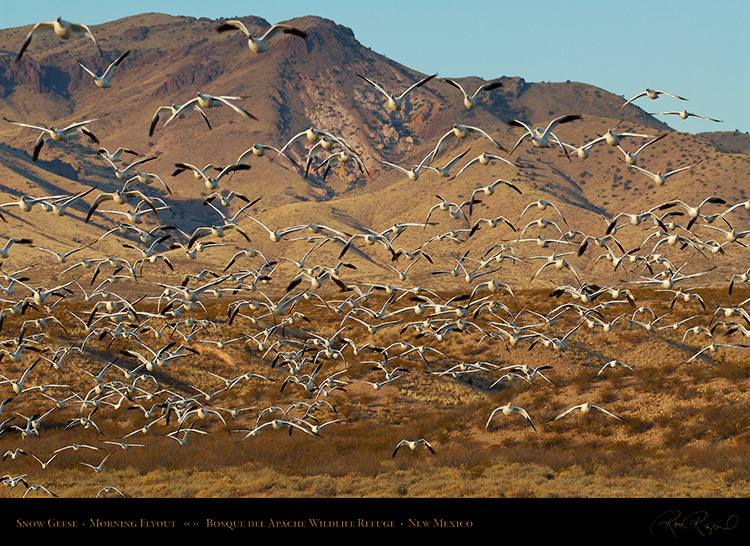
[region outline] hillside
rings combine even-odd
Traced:
[[[622,98],[584,83],[528,83],[519,76],[498,76],[501,88],[479,95],[478,106],[469,112],[463,107],[459,90],[436,78],[410,95],[403,112],[387,111],[382,95],[356,75],[361,74],[391,89],[405,88],[422,76],[381,56],[357,42],[351,30],[313,16],[291,22],[309,34],[307,41],[283,36],[264,55],[252,55],[239,32],[217,33],[214,29],[222,22],[145,13],[95,27],[101,46],[110,59],[130,49],[131,53],[114,74],[111,89],[98,89],[76,61],[98,70],[107,67],[87,38],[79,37],[66,44],[51,36],[36,37],[20,64],[13,59],[27,29],[11,29],[0,33],[3,102],[0,113],[8,119],[33,124],[64,124],[96,118],[90,127],[107,149],[125,146],[157,159],[147,164],[149,171],[158,174],[174,193],[170,196],[156,184],[152,190],[189,208],[185,232],[216,219],[211,208],[198,206],[207,191],[186,174],[171,178],[175,162],[228,165],[255,143],[281,147],[293,136],[312,126],[343,138],[360,152],[370,177],[353,168],[335,167],[325,180],[313,170],[306,180],[302,175],[307,151],[299,139],[288,150],[299,166],[281,158],[272,163],[266,158],[251,158],[252,170],[233,174],[227,187],[261,199],[254,211],[268,225],[317,222],[348,231],[365,225],[380,231],[400,221],[418,222],[427,216],[437,194],[457,203],[500,176],[524,191],[505,209],[487,201],[476,210],[484,216],[502,214],[515,221],[527,203],[543,198],[560,205],[579,231],[595,233],[602,228],[601,216],[647,209],[678,196],[688,202],[719,194],[729,203],[745,199],[742,188],[748,161],[712,138],[677,133],[633,104],[618,111]],[[414,183],[380,161],[416,165],[456,123],[480,127],[509,150],[523,132],[505,123],[513,118],[539,124],[572,112],[584,118],[559,129],[561,137],[580,146],[615,126],[618,131],[670,135],[643,153],[643,164],[661,168],[703,161],[700,166],[659,189],[619,161],[620,151],[596,147],[588,161],[566,160],[558,150],[537,150],[522,146],[514,156],[521,169],[499,163],[484,167],[477,165],[449,182],[430,172]],[[112,192],[120,183],[90,145],[80,139],[73,147],[46,145],[36,163],[28,161],[36,132],[9,124],[0,126],[3,148],[2,174],[7,195],[52,191],[77,192],[92,186]],[[147,137],[151,118],[160,106],[186,102],[198,92],[246,97],[240,104],[259,119],[243,119],[226,108],[208,112],[213,129],[209,131],[198,115],[189,115]],[[485,139],[474,138],[446,144],[435,162],[444,162],[470,147],[463,163],[481,153],[499,151]],[[116,224],[104,217],[94,219],[85,231],[112,229]],[[38,243],[47,245],[44,217],[34,219]],[[253,17],[242,19],[251,28],[265,28],[268,23]],[[486,82],[466,77],[458,81],[469,90]],[[71,217],[63,229],[81,231],[80,217]],[[472,256],[485,253],[481,236],[473,246]],[[443,224],[424,233],[434,235],[445,232]],[[272,180],[274,192],[263,191]]]
[[[0,31],[0,220],[6,240],[0,272],[3,382],[16,422],[0,431],[3,450],[22,445],[52,453],[67,440],[135,437],[149,446],[129,459],[111,458],[123,473],[158,467],[136,491],[157,496],[167,469],[183,472],[194,461],[244,474],[250,462],[291,476],[388,474],[389,486],[365,494],[421,494],[393,484],[413,460],[392,451],[403,435],[435,436],[442,467],[480,475],[504,461],[536,466],[531,481],[582,466],[628,479],[635,460],[648,483],[641,490],[627,484],[615,495],[659,495],[659,483],[679,478],[684,465],[709,469],[731,495],[746,496],[747,396],[747,249],[750,158],[746,135],[722,132],[693,135],[674,130],[642,109],[648,97],[621,108],[623,98],[583,82],[529,83],[520,75],[497,75],[498,88],[481,92],[473,109],[464,107],[462,93],[439,74],[410,92],[399,112],[388,109],[385,97],[368,79],[398,94],[426,76],[375,53],[335,22],[311,16],[287,22],[307,35],[276,35],[263,54],[253,54],[242,32],[216,32],[222,21],[150,13],[91,27],[105,56],[83,35],[64,42],[51,35],[35,37],[18,64],[15,60],[30,27]],[[200,93],[222,96],[251,115],[226,105],[159,119],[148,134],[160,107],[186,104]],[[80,461],[68,451],[53,478],[72,496],[91,496],[94,479],[75,484]],[[64,127],[81,121],[99,143],[80,133],[71,142],[46,141],[33,161],[39,126]],[[575,421],[555,422],[587,399],[616,413],[577,430]],[[121,178],[96,150],[134,149],[144,162]],[[223,175],[215,189],[183,164],[191,164],[214,178],[255,144],[288,150],[247,156],[240,167]],[[531,419],[489,426],[488,414],[511,400],[528,408]],[[233,492],[224,484],[186,492],[175,479],[169,495],[255,496],[255,484]],[[99,71],[128,50],[108,89],[98,88],[78,62]],[[579,481],[530,489],[536,495],[586,495],[587,485]],[[52,408],[43,395],[50,384],[73,390],[73,406]],[[199,459],[185,458],[186,428],[199,427]],[[21,416],[53,411],[40,435]],[[542,128],[559,119],[549,135],[523,139],[523,123]],[[311,426],[314,410],[338,425],[321,435]],[[511,486],[488,493],[484,484],[464,495],[522,494]],[[310,468],[295,455],[318,439]],[[95,419],[104,430],[71,429],[100,410]],[[255,33],[271,26],[255,16],[241,19]],[[457,81],[470,91],[491,82],[463,77]],[[445,177],[432,170],[463,154]],[[673,174],[657,183],[637,168]],[[625,359],[633,368],[607,369],[613,359]],[[274,444],[272,429],[296,430]],[[681,482],[669,491],[682,496],[693,487]],[[413,169],[425,160],[417,178],[391,166]],[[27,212],[17,203],[29,196],[37,200]],[[600,480],[594,496],[613,495]],[[240,407],[251,413],[229,428]],[[598,139],[619,133],[619,147]],[[125,151],[119,170],[137,159]],[[635,165],[626,164],[626,154],[638,151]],[[304,132],[319,130],[315,145]],[[73,198],[64,214],[53,210]],[[537,366],[553,379],[527,371]],[[134,487],[139,477],[119,477]],[[451,132],[468,126],[468,136]]]

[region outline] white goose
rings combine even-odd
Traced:
[[[173,104],[170,106],[162,106],[157,109],[152,118],[149,129],[149,137],[153,136],[154,131],[160,119],[167,115],[171,116],[167,121],[170,121],[175,118],[183,119],[188,112],[195,110],[200,114],[206,123],[210,131],[211,129],[211,125],[205,113],[197,104],[193,103],[190,106]]]
[[[604,364],[597,373],[597,377],[603,374],[606,370],[610,369],[614,369],[623,368],[634,372],[635,370],[630,366],[618,360],[614,359]]]
[[[0,207],[7,207],[16,206],[23,212],[30,212],[35,204],[39,204],[52,199],[64,198],[70,196],[62,194],[64,195],[35,197],[30,197],[26,195],[22,195],[18,200],[0,204]]]
[[[103,159],[105,159],[114,170],[114,174],[118,179],[123,180],[130,174],[129,171],[139,165],[157,159],[157,156],[151,156],[139,159],[134,161],[122,169],[115,165],[116,161],[110,158],[108,154],[102,153],[103,148],[100,148],[99,152]]]
[[[470,148],[463,152],[452,159],[442,167],[437,167],[425,165],[425,168],[434,171],[440,175],[441,177],[448,178],[451,176],[450,171],[468,152]]]
[[[131,50],[128,50],[113,62],[112,62],[101,76],[97,75],[95,72],[88,68],[79,61],[78,63],[93,79],[96,85],[101,88],[110,88],[110,78],[114,70],[129,54]]]
[[[608,415],[620,421],[625,421],[625,419],[616,415],[613,413],[601,407],[591,404],[587,402],[570,408],[550,420],[550,422],[558,420],[572,412],[576,410],[580,410],[582,414],[586,415],[593,410],[599,411]]]
[[[96,466],[93,465],[85,462],[80,462],[81,465],[87,466],[91,468],[97,473],[101,473],[103,470],[103,466],[110,456],[116,452],[113,451],[106,455],[102,461]]]
[[[426,439],[420,439],[415,441],[411,441],[404,439],[399,442],[394,451],[391,458],[395,457],[399,449],[403,446],[407,446],[413,451],[420,446],[424,446],[431,452],[429,453],[435,454],[434,448],[431,445]]]
[[[139,201],[147,204],[154,212],[158,217],[158,212],[152,201],[142,192],[138,190],[134,190],[124,191],[116,190],[111,193],[100,193],[96,198],[90,207],[84,222],[87,223],[95,211],[103,202],[111,200],[116,204],[120,205],[128,203],[132,199],[139,199]]]
[[[387,106],[393,111],[398,111],[402,110],[403,104],[406,97],[410,92],[426,83],[436,76],[437,74],[430,75],[420,80],[412,85],[399,95],[395,95],[387,91],[381,86],[370,79],[360,74],[356,75],[361,78],[374,87],[388,99]]]
[[[235,163],[242,163],[252,156],[259,157],[264,157],[267,151],[271,151],[276,152],[276,156],[283,155],[292,162],[295,166],[299,166],[295,160],[292,157],[285,153],[281,154],[281,150],[273,146],[260,144],[256,143],[250,148],[245,151],[240,155]]]
[[[10,383],[13,393],[17,395],[23,393],[24,389],[23,385],[27,378],[29,374],[33,369],[39,360],[38,358],[26,369],[20,378],[16,380],[7,378],[5,375],[0,375],[0,376],[4,381],[0,383],[1,384]]]
[[[24,493],[23,498],[24,498],[28,495],[33,491],[37,491],[39,490],[43,491],[49,495],[55,497],[59,496],[57,495],[42,485],[38,484],[30,484]]]
[[[476,99],[478,94],[482,91],[488,91],[493,90],[502,86],[502,81],[489,82],[481,86],[475,91],[473,95],[469,95],[461,85],[454,80],[445,78],[444,81],[449,84],[459,89],[463,95],[463,103],[466,108],[470,110],[476,105]]]
[[[643,92],[639,93],[621,105],[618,109],[622,108],[633,101],[641,97],[646,96],[653,100],[657,99],[660,95],[664,94],[680,100],[688,100],[682,97],[665,91],[657,90],[646,88]]]
[[[286,24],[276,24],[270,27],[262,36],[258,37],[253,36],[242,22],[238,20],[229,20],[219,26],[216,30],[220,33],[233,30],[239,30],[245,34],[248,40],[248,45],[251,51],[255,53],[262,53],[266,51],[269,40],[276,35],[281,33],[290,34],[306,40],[307,34],[303,31]]]
[[[105,494],[110,493],[116,493],[120,495],[121,497],[125,498],[129,498],[129,496],[118,489],[112,486],[106,486],[103,488],[97,493],[96,498],[98,498]]]
[[[420,176],[422,169],[426,167],[426,163],[430,158],[431,154],[428,154],[420,163],[419,165],[415,166],[410,169],[405,168],[401,166],[384,160],[379,160],[384,164],[397,170],[401,172],[407,176],[409,180],[414,181],[418,180]]]
[[[628,165],[640,172],[649,178],[658,186],[663,186],[668,178],[683,171],[690,169],[700,163],[703,160],[701,160],[693,164],[669,171],[665,173],[658,171],[655,173],[647,170],[634,164]]]
[[[171,175],[175,176],[184,171],[188,170],[192,171],[197,178],[203,180],[205,188],[212,191],[217,189],[221,178],[230,173],[242,170],[248,170],[252,167],[247,164],[233,164],[222,169],[216,177],[210,177],[204,172],[208,169],[201,169],[192,164],[184,163],[175,163],[176,169]],[[214,165],[209,165],[208,168],[214,168]]]
[[[501,144],[487,133],[487,132],[477,127],[460,124],[454,124],[453,128],[443,135],[429,156],[432,160],[436,156],[442,146],[448,139],[453,138],[466,139],[470,133],[477,133],[491,141],[496,147],[502,151],[505,151]]]
[[[34,36],[38,35],[44,32],[52,31],[60,38],[66,40],[70,38],[74,33],[82,33],[90,38],[94,42],[101,56],[104,56],[94,36],[89,27],[83,24],[72,23],[64,20],[59,16],[53,21],[36,23],[27,36],[17,56],[15,61],[19,62]]]
[[[712,118],[702,115],[690,112],[686,110],[680,111],[671,111],[652,113],[649,115],[675,115],[679,116],[683,120],[689,117],[696,117],[704,119],[709,121],[716,122],[721,122],[721,120],[716,119]]]
[[[62,129],[58,129],[53,126],[49,127],[31,125],[13,121],[6,118],[3,119],[18,126],[30,128],[40,131],[40,134],[35,144],[32,157],[33,162],[37,160],[41,149],[45,143],[50,140],[58,142],[68,142],[77,133],[85,135],[94,143],[99,144],[99,139],[89,130],[84,126],[96,120],[96,119],[82,121],[74,123]]]
[[[180,118],[183,113],[198,107],[206,109],[220,107],[225,105],[244,117],[257,120],[255,116],[244,109],[234,104],[230,101],[240,100],[244,98],[239,96],[215,96],[198,92],[196,97],[179,107],[165,123],[163,127],[166,127],[174,118]]]
[[[110,152],[107,148],[101,147],[96,152],[106,158],[113,163],[117,163],[121,161],[121,157],[123,153],[139,156],[139,153],[129,148],[123,147],[118,147],[114,152]]]
[[[8,239],[4,247],[0,248],[0,258],[7,259],[9,256],[9,251],[11,247],[15,244],[30,245],[34,243],[31,239],[23,238],[12,238]]]
[[[637,161],[637,156],[647,147],[667,136],[667,132],[661,135],[648,141],[639,148],[634,152],[630,152],[625,150],[618,144],[616,145],[620,151],[625,155],[624,160],[626,164],[630,165],[634,165]]]
[[[495,155],[484,152],[477,157],[468,162],[458,173],[450,178],[452,179],[458,176],[468,168],[474,164],[478,163],[482,165],[489,165],[493,161],[499,161],[515,167],[519,166],[507,159],[500,156]]]
[[[516,119],[508,121],[508,125],[523,128],[527,131],[516,143],[510,153],[511,154],[525,139],[530,138],[534,147],[539,148],[550,148],[550,137],[559,145],[565,155],[568,155],[566,148],[558,138],[552,131],[556,127],[560,124],[566,123],[580,119],[583,116],[577,115],[565,115],[557,118],[549,122],[546,128],[537,127],[533,128],[525,122]]]
[[[496,408],[492,411],[486,424],[485,429],[489,427],[490,423],[496,414],[501,413],[506,416],[514,414],[518,414],[525,418],[531,427],[536,431],[536,428],[533,423],[529,415],[526,410],[520,407],[509,404]]]

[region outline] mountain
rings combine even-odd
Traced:
[[[233,173],[222,181],[221,190],[235,189],[251,199],[261,198],[249,213],[269,225],[280,227],[318,222],[352,234],[366,228],[383,231],[398,222],[423,222],[440,196],[460,204],[476,189],[502,177],[520,189],[521,195],[504,186],[475,205],[471,222],[504,214],[520,231],[535,218],[525,207],[540,198],[558,204],[568,223],[560,227],[603,236],[609,219],[621,212],[639,212],[677,198],[696,204],[710,195],[720,195],[729,205],[747,199],[748,147],[745,140],[720,133],[693,135],[675,131],[634,104],[618,110],[624,98],[580,82],[531,83],[516,75],[498,75],[499,88],[479,94],[477,107],[466,110],[459,90],[444,81],[442,73],[411,93],[400,113],[387,110],[384,96],[358,74],[399,93],[425,76],[378,54],[358,42],[350,29],[311,15],[288,22],[308,34],[305,40],[289,35],[276,36],[264,54],[252,54],[241,32],[216,32],[222,21],[150,13],[91,27],[107,59],[101,58],[91,40],[81,35],[65,42],[52,35],[35,37],[19,63],[14,60],[30,27],[0,30],[0,114],[11,121],[64,126],[85,119],[103,146],[111,150],[124,146],[157,158],[143,166],[163,179],[171,195],[157,181],[146,189],[173,207],[160,221],[179,225],[185,232],[218,221],[217,212],[201,203],[209,192],[189,172],[172,176],[176,163],[229,165],[255,143],[279,147],[312,126],[344,139],[359,153],[369,175],[350,163],[334,165],[326,177],[315,169],[325,156],[318,154],[306,179],[303,174],[308,144],[301,138],[288,147],[296,166],[285,158],[251,157],[251,170]],[[65,218],[35,212],[32,219],[8,207],[1,208],[10,229],[26,232],[40,245],[88,244],[119,224],[117,218],[100,210],[85,224],[86,210],[98,192],[116,190],[121,184],[85,137],[70,144],[46,143],[35,163],[30,158],[38,132],[6,122],[0,125],[0,190],[8,201],[27,195],[74,193],[97,187]],[[508,154],[524,131],[507,123],[516,119],[543,126],[556,117],[576,113],[582,118],[554,129],[563,141],[580,146],[611,130],[665,137],[641,153],[638,164],[663,171],[696,164],[660,187],[623,163],[621,150],[602,144],[593,147],[589,159],[566,158],[558,148],[536,149],[525,140],[512,155]],[[418,164],[456,123],[482,128],[504,147],[504,152],[482,137],[451,139],[431,162],[441,165],[461,152],[470,149],[455,171],[482,152],[498,153],[518,166],[496,161],[487,166],[477,164],[452,180],[427,171],[415,182],[381,161],[405,165]],[[198,93],[242,97],[235,102],[258,119],[243,118],[227,107],[205,111],[212,128],[194,111],[164,127],[161,119],[151,138],[147,131],[158,107],[188,102]],[[433,245],[438,256],[449,258],[467,251],[479,258],[498,237],[511,241],[518,234],[481,227],[462,249]],[[420,246],[427,237],[470,225],[432,214],[437,225],[405,231],[398,244]],[[307,242],[272,244],[258,225],[248,218],[242,220],[255,244],[269,252],[304,253]],[[110,89],[99,89],[78,62],[100,72],[125,51],[131,52],[114,72]],[[381,274],[390,256],[380,254],[358,273],[365,278]],[[233,244],[215,250],[214,260],[228,258],[247,241],[232,237]],[[618,233],[627,250],[644,239],[643,230],[628,234],[627,228]],[[252,32],[263,32],[270,24],[256,17],[241,18]],[[120,249],[121,242],[109,236],[98,243],[104,253]],[[582,268],[593,268],[597,255],[591,250],[580,258]],[[477,78],[456,80],[470,91],[487,82]],[[509,278],[527,279],[528,268],[508,271]],[[623,139],[626,149],[637,149],[644,139]],[[19,256],[39,258],[31,249],[21,249]],[[597,265],[603,279],[618,278]],[[334,258],[339,248],[326,250]]]

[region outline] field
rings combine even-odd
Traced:
[[[601,333],[583,326],[561,352],[525,341],[510,350],[496,340],[480,341],[482,334],[452,332],[439,347],[444,356],[426,351],[423,360],[416,351],[391,361],[387,366],[404,368],[397,379],[378,388],[357,381],[380,382],[383,371],[373,369],[377,353],[353,355],[351,346],[341,348],[339,359],[324,359],[317,382],[330,375],[341,379],[341,389],[326,396],[285,380],[290,372],[278,359],[276,363],[251,341],[219,347],[209,343],[191,343],[197,352],[156,369],[134,385],[132,397],[120,398],[130,384],[114,367],[106,373],[103,395],[85,394],[97,383],[81,369],[97,374],[108,361],[133,370],[136,360],[119,353],[133,341],[106,336],[87,342],[98,349],[80,360],[72,354],[57,370],[42,361],[34,369],[34,384],[69,385],[50,390],[58,400],[73,391],[79,394],[43,421],[40,435],[23,439],[18,431],[6,430],[0,439],[2,452],[22,448],[27,454],[3,460],[5,471],[42,485],[60,497],[91,497],[109,485],[132,497],[634,497],[742,497],[748,494],[748,365],[739,348],[685,363],[695,350],[668,329],[644,335],[638,326],[620,325],[615,332]],[[148,418],[143,412],[170,394],[197,395],[193,405],[203,404],[221,413],[183,423],[159,421],[147,432],[121,438],[165,415],[163,407]],[[316,437],[299,431],[265,429],[248,438],[263,408],[278,407],[301,419],[315,400],[325,400],[305,420],[320,424],[337,419]],[[214,302],[206,307],[226,341],[247,333],[248,327],[263,331],[263,323],[250,326],[240,316],[229,326],[224,306]],[[34,387],[6,405],[3,415],[33,415],[51,403]],[[294,310],[315,321],[317,332],[335,332],[343,317],[302,302]],[[501,380],[499,368],[513,364],[546,365],[545,378]],[[517,309],[553,307],[559,303],[543,292],[516,294]],[[555,422],[547,422],[570,406],[588,401],[624,418],[622,422],[602,413],[572,413]],[[400,337],[381,331],[372,336],[354,326],[346,335],[384,348]],[[493,409],[508,403],[527,409],[536,431],[519,415],[497,415],[487,423]],[[436,452],[403,448],[393,457],[393,449],[403,439],[427,438]],[[45,470],[29,453],[45,461],[57,450],[75,442],[99,448],[61,451]],[[165,434],[189,426],[209,433],[190,435],[184,446]],[[453,376],[442,373],[462,363],[486,362],[484,368]],[[613,353],[634,368],[598,371]],[[233,378],[249,371],[265,378],[243,379],[224,391],[221,378]],[[304,339],[306,321],[299,319],[283,339]],[[18,377],[29,364],[3,363],[6,376]],[[101,431],[67,425],[88,414]],[[0,488],[2,496],[21,497],[26,487]],[[673,322],[694,315],[695,308],[674,310]],[[103,442],[109,440],[144,445],[127,450]],[[636,295],[639,304],[658,303],[645,291]],[[80,463],[96,465],[111,452],[101,473]],[[70,339],[80,332],[72,321],[66,321]],[[101,400],[93,415],[83,400]],[[251,408],[234,418],[224,409]],[[211,403],[201,401],[200,391],[212,395]],[[196,339],[220,339],[206,331]],[[368,303],[376,310],[381,296]],[[69,340],[60,332],[59,345]]]

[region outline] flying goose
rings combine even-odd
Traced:
[[[712,118],[702,115],[690,112],[686,110],[680,111],[671,111],[652,113],[649,115],[675,115],[679,116],[683,120],[689,117],[696,117],[704,119],[709,121],[716,122],[721,122],[721,120],[716,119]]]
[[[87,36],[93,41],[102,57],[103,54],[94,36],[89,27],[83,24],[71,23],[62,19],[58,16],[54,21],[36,23],[27,36],[14,62],[19,62],[34,36],[44,32],[52,31],[60,38],[66,40],[70,38],[74,33],[82,33]]]
[[[368,78],[360,74],[356,75],[361,78],[374,87],[388,99],[387,106],[394,111],[399,111],[402,109],[405,98],[410,92],[426,83],[436,76],[438,74],[434,74],[423,78],[412,85],[399,95],[395,95],[387,91],[380,85]]]
[[[589,413],[593,410],[599,411],[608,415],[620,421],[625,421],[625,419],[616,415],[613,413],[601,407],[591,404],[587,402],[570,408],[550,420],[550,422],[558,420],[572,412],[576,410],[579,410],[585,415]]]
[[[449,84],[459,89],[463,95],[463,103],[466,108],[470,110],[475,106],[477,95],[482,91],[488,91],[493,90],[502,86],[502,81],[489,82],[481,86],[475,91],[473,95],[469,95],[459,83],[451,79],[444,78],[444,81]]]
[[[90,69],[88,68],[79,61],[78,63],[93,79],[96,85],[101,88],[110,88],[110,78],[114,70],[122,61],[125,58],[130,54],[130,50],[128,50],[109,65],[105,72],[100,76]]]
[[[198,92],[196,97],[179,107],[164,124],[165,128],[174,118],[180,118],[184,112],[190,111],[191,109],[206,108],[204,109],[220,107],[225,105],[241,115],[250,119],[257,120],[255,116],[244,109],[234,104],[230,101],[240,100],[244,98],[239,96],[215,96]]]
[[[85,135],[94,143],[99,144],[99,139],[88,129],[84,126],[96,120],[96,119],[82,121],[71,124],[64,128],[58,129],[54,127],[38,126],[17,122],[4,118],[8,122],[21,126],[38,130],[40,134],[35,144],[32,157],[33,162],[37,160],[41,149],[45,143],[50,140],[58,142],[68,142],[77,133]]]
[[[413,451],[419,446],[424,446],[431,452],[429,453],[435,454],[434,450],[430,443],[425,439],[420,439],[415,441],[411,441],[404,439],[399,442],[392,454],[392,458],[394,458],[399,450],[403,446],[407,446]]]
[[[546,128],[537,127],[533,128],[527,123],[516,119],[508,121],[508,125],[523,128],[527,131],[518,140],[510,152],[510,156],[525,139],[529,138],[535,148],[546,148],[550,147],[550,138],[559,145],[566,157],[568,156],[567,150],[557,136],[551,131],[556,127],[561,124],[581,119],[581,115],[567,115],[556,118],[549,122]]]
[[[188,112],[195,110],[200,114],[206,123],[209,130],[213,129],[205,113],[198,104],[193,103],[190,105],[181,105],[173,104],[170,106],[162,106],[157,109],[152,118],[149,129],[149,137],[153,136],[154,131],[160,119],[169,114],[168,122],[174,118],[183,119]]]
[[[660,95],[664,94],[680,100],[688,100],[682,97],[665,91],[657,90],[647,88],[642,92],[637,94],[633,97],[621,105],[618,109],[622,108],[633,101],[641,97],[646,96],[653,100],[657,99]]]
[[[485,429],[489,427],[490,423],[496,414],[501,413],[504,415],[518,414],[525,418],[531,427],[536,431],[536,428],[526,410],[520,407],[509,404],[496,408],[492,411],[486,424]]]
[[[280,33],[290,34],[304,39],[308,38],[305,32],[287,24],[276,24],[270,27],[262,36],[258,37],[253,36],[242,22],[238,20],[230,20],[221,24],[216,30],[220,33],[233,30],[239,30],[245,34],[248,40],[248,45],[251,51],[255,53],[262,53],[266,51],[269,40],[274,36]]]

